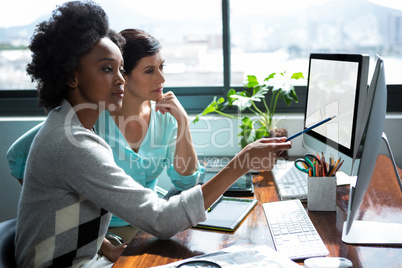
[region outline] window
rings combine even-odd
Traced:
[[[127,28],[135,28],[142,29],[159,39],[163,47],[163,54],[166,59],[166,87],[202,87],[223,86],[222,20],[221,2],[214,0],[201,1],[197,2],[182,0],[158,1],[113,1],[99,0],[98,2],[108,14],[111,28],[120,31]],[[27,47],[37,22],[48,18],[55,7],[64,1],[40,1],[42,8],[35,8],[39,4],[28,0],[23,1],[14,1],[12,5],[2,9],[0,25],[3,29],[0,33],[0,89],[33,89],[34,87],[25,71],[26,65],[30,59],[30,53]],[[21,12],[12,12],[12,10],[20,10],[19,6],[23,6],[27,13]]]
[[[257,74],[265,78],[269,73],[287,71],[292,73],[296,71],[301,71],[306,74],[308,70],[308,58],[310,53],[346,53],[369,54],[371,61],[371,74],[374,69],[374,62],[375,54],[381,55],[385,62],[386,70],[386,79],[389,84],[402,84],[402,78],[399,73],[402,68],[402,4],[395,1],[367,0],[342,0],[338,1],[324,0],[315,0],[295,1],[289,0],[277,1],[251,0],[247,1],[237,0],[230,0],[231,18],[231,39],[232,85],[241,84],[244,74]],[[393,6],[385,6],[386,2],[392,2]]]
[[[272,1],[256,0],[207,0],[201,1],[169,0],[140,1],[136,0],[97,0],[109,16],[111,27],[118,31],[128,28],[137,28],[145,30],[160,40],[163,47],[163,53],[166,60],[166,88],[176,93],[189,113],[198,113],[217,95],[223,95],[230,88],[240,89],[246,76],[253,73],[262,79],[272,72],[302,72],[307,74],[309,53],[314,52],[347,53],[366,53],[373,59],[375,54],[380,54],[385,60],[387,82],[398,86],[391,86],[389,92],[389,106],[396,107],[395,100],[401,97],[402,78],[398,73],[402,68],[402,5],[395,1],[373,0],[307,0],[302,2],[295,0]],[[16,0],[10,2],[0,10],[0,115],[21,114],[29,115],[42,112],[36,108],[36,95],[35,86],[25,72],[26,65],[30,58],[30,53],[27,46],[37,23],[49,17],[53,9],[64,1],[49,0],[45,1]],[[294,113],[303,111],[304,103],[290,107]],[[302,95],[306,84],[306,80],[298,82],[298,92]],[[386,5],[389,1],[392,5]]]
[[[165,72],[166,76],[166,87],[195,87],[223,86],[222,20],[221,2],[214,0],[200,1],[174,0],[162,1],[119,1],[111,3],[107,1],[98,1],[109,15],[111,26],[118,31],[128,28],[137,28],[142,29],[156,37],[161,43],[163,48],[162,52],[166,60]],[[124,8],[116,11],[116,6]]]

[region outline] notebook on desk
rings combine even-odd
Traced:
[[[238,227],[240,223],[255,206],[258,200],[252,199],[229,197],[224,197],[216,205],[211,211],[207,212],[207,220],[198,224],[194,227],[199,228],[210,229],[224,231],[234,231]]]

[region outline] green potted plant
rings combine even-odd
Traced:
[[[242,120],[241,131],[239,135],[241,137],[240,146],[243,148],[248,144],[263,137],[267,137],[272,136],[272,125],[278,100],[280,97],[289,106],[293,101],[298,102],[298,98],[294,87],[291,83],[292,79],[299,79],[304,78],[302,72],[293,73],[290,77],[285,72],[281,73],[272,73],[260,83],[255,75],[248,75],[244,86],[244,90],[237,92],[233,89],[230,89],[227,95],[227,100],[223,97],[218,98],[214,97],[213,101],[205,108],[203,112],[197,115],[193,122],[199,121],[200,117],[210,113],[217,113],[232,118]],[[240,117],[225,113],[225,108],[236,106],[242,112],[246,110],[255,116],[250,118],[246,113]],[[272,95],[269,101],[266,100],[266,94],[272,90]],[[262,102],[264,109],[257,108],[256,102]]]

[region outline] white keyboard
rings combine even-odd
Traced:
[[[311,221],[300,200],[294,199],[295,200],[290,200],[267,203],[262,204],[270,230],[277,251],[280,252],[292,260],[323,256],[330,254]]]
[[[302,201],[307,201],[307,182],[308,174],[300,171],[294,166],[293,161],[286,161],[282,160],[277,162],[273,170],[274,182],[278,191],[279,196],[281,200],[298,199]]]

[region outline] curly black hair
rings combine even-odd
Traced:
[[[124,40],[121,35],[109,29],[108,17],[102,8],[98,5],[91,1],[84,2],[80,1],[74,1],[65,3],[54,10],[51,18],[38,24],[36,28],[29,47],[32,53],[32,60],[27,66],[27,72],[31,77],[32,81],[37,81],[37,87],[39,99],[39,106],[43,106],[47,112],[48,111],[60,105],[63,99],[67,97],[69,89],[67,82],[74,77],[74,73],[82,56],[90,52],[93,47],[98,41],[104,37],[108,37],[121,48],[124,43]]]

